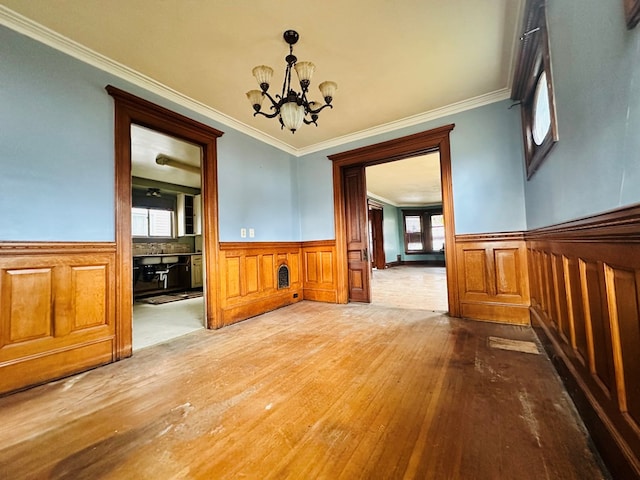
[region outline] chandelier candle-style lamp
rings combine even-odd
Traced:
[[[316,65],[310,62],[298,62],[297,57],[293,55],[293,46],[299,40],[299,34],[293,30],[287,30],[282,37],[289,46],[289,54],[285,58],[287,65],[281,94],[276,94],[274,99],[268,92],[273,72],[272,68],[264,65],[256,66],[252,72],[262,90],[252,90],[246,93],[248,99],[254,110],[254,116],[259,114],[269,118],[278,118],[282,128],[286,128],[293,133],[304,123],[317,125],[319,114],[326,107],[333,108],[331,103],[337,87],[336,82],[326,81],[319,84],[319,89],[324,100],[324,103],[307,99],[307,95],[313,73]],[[297,92],[293,87],[291,81],[291,74],[292,68],[296,71],[299,81],[301,92]],[[262,104],[265,96],[271,103],[272,113],[263,113]]]

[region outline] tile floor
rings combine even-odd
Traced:
[[[186,334],[204,328],[204,301],[202,297],[177,301],[159,305],[155,305],[137,302],[133,305],[133,351],[163,342]]]

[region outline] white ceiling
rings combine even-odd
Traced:
[[[296,155],[385,131],[508,97],[514,53],[523,0],[329,0],[310,2],[287,0],[214,0],[0,0],[0,22],[37,38],[126,79],[135,82]],[[254,116],[244,92],[257,87],[250,70],[262,63],[274,67],[273,90],[280,90],[288,50],[281,34],[287,29],[297,29],[301,38],[293,50],[299,59],[313,61],[317,66],[310,90],[316,93],[319,82],[330,79],[338,83],[333,110],[322,111],[319,126],[303,126],[295,135],[279,129],[277,121]]]
[[[422,206],[442,203],[442,195],[440,173],[440,159],[438,151],[430,154],[369,167],[366,168],[367,193],[374,198],[396,206]]]
[[[188,170],[167,165],[160,165],[155,161],[158,155],[163,154],[184,164],[199,168],[201,164],[202,151],[201,147],[167,135],[136,125],[131,126],[131,146],[132,176],[149,179],[172,184],[186,186],[201,189],[201,175]]]

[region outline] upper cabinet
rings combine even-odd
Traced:
[[[179,237],[202,234],[201,207],[201,195],[193,195],[180,193],[177,197],[177,231]]]

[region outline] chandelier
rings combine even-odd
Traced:
[[[286,30],[283,35],[284,40],[289,46],[289,54],[285,58],[286,64],[285,75],[281,94],[276,94],[275,98],[268,92],[273,72],[273,68],[263,65],[257,66],[251,71],[259,84],[261,90],[250,90],[246,95],[254,110],[254,116],[262,115],[268,118],[278,117],[281,127],[286,128],[293,133],[304,123],[317,125],[319,114],[325,107],[334,108],[331,104],[337,85],[334,81],[326,81],[319,84],[319,89],[325,103],[308,100],[307,95],[311,79],[316,66],[310,62],[297,62],[297,57],[293,55],[293,45],[299,40],[299,34],[293,30]],[[301,92],[297,92],[291,84],[292,67],[297,72]],[[262,111],[262,103],[266,96],[271,103],[270,109],[273,113],[266,113]]]

